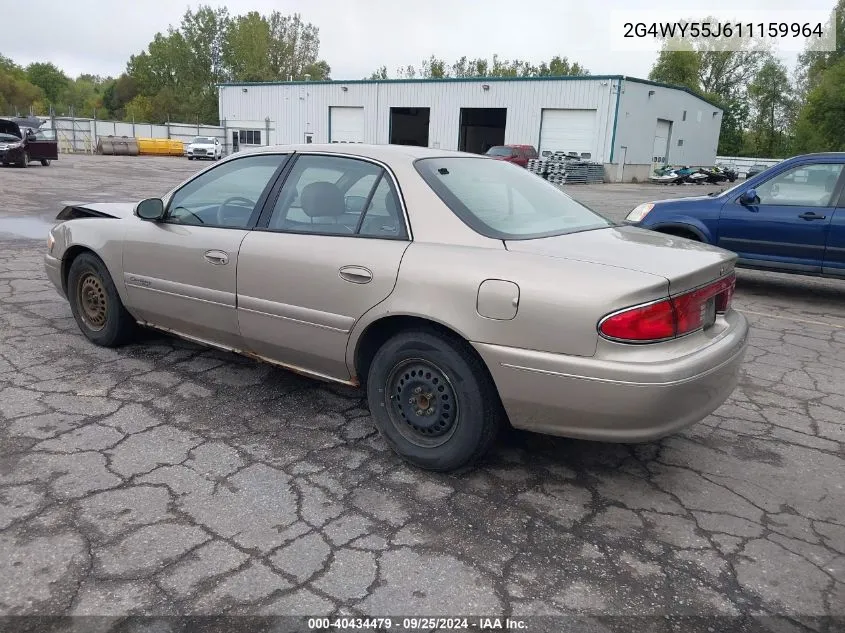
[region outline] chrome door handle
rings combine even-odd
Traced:
[[[208,250],[204,255],[205,260],[212,264],[219,265],[224,265],[228,263],[229,259],[228,253],[218,250]]]
[[[340,268],[338,273],[341,279],[352,283],[361,284],[369,283],[373,278],[373,273],[369,269],[359,266],[351,266],[345,266]]]

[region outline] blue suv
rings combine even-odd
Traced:
[[[711,244],[736,252],[739,257],[738,266],[793,273],[845,278],[845,153],[824,153],[798,156],[779,163],[724,191],[704,196],[657,201],[639,205],[630,212],[624,223]]]

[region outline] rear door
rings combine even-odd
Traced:
[[[319,376],[347,380],[351,377],[345,359],[350,330],[361,316],[392,293],[403,254],[410,242],[403,209],[392,175],[379,163],[361,158],[312,154],[299,154],[275,201],[269,201],[256,229],[245,238],[240,251],[237,274],[238,314],[241,333],[248,349],[258,355]]]
[[[722,207],[719,223],[719,246],[736,252],[743,263],[771,268],[805,272],[821,272],[828,234],[843,176],[843,162],[809,161],[775,173],[756,187],[757,199],[755,203],[742,205],[739,193]]]

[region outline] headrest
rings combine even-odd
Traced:
[[[306,186],[301,193],[300,202],[303,212],[310,217],[336,217],[341,216],[346,212],[345,198],[337,186],[328,182],[315,182]]]

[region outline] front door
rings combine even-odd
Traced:
[[[757,201],[743,206],[738,195],[722,207],[719,223],[719,246],[736,252],[744,263],[766,266],[770,268],[809,272],[820,272],[829,228],[834,211],[833,193],[838,191],[843,169],[843,163],[822,162],[799,165],[773,175],[756,187]]]
[[[41,160],[58,160],[58,145],[57,141],[53,139],[49,139],[43,134],[38,132],[32,140],[27,141],[27,150],[32,161]]]
[[[257,228],[242,243],[238,266],[238,311],[240,328],[246,347],[256,354],[312,374],[342,380],[351,378],[345,359],[350,332],[356,320],[392,293],[403,253],[410,242],[398,195],[390,175],[380,165],[363,159],[302,153],[296,160],[274,204],[268,204]]]
[[[286,158],[283,154],[259,154],[231,160],[204,172],[177,190],[169,199],[165,219],[159,222],[137,220],[129,223],[124,240],[124,278],[129,304],[141,318],[153,325],[207,342],[232,348],[241,348],[236,311],[236,274],[240,245],[256,221],[262,205]]]

